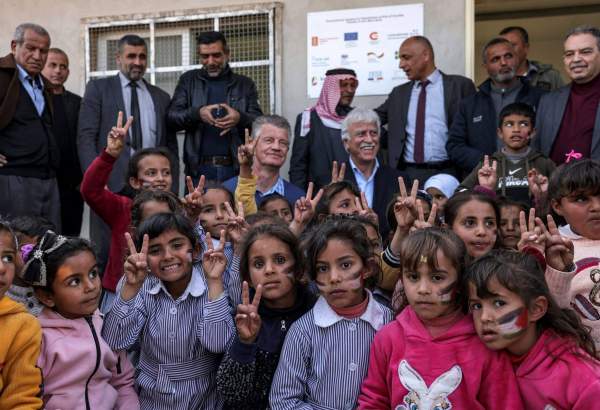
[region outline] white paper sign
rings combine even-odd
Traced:
[[[333,68],[349,68],[356,71],[359,83],[356,95],[387,95],[394,87],[407,81],[404,72],[398,68],[398,48],[407,37],[423,34],[423,4],[412,4],[395,6],[341,10],[311,13],[307,14],[307,89],[310,98],[318,98],[326,71]]]

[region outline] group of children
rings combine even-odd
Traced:
[[[380,238],[376,216],[365,204],[355,185],[337,180],[315,194],[312,189],[293,206],[277,195],[263,199],[258,206],[250,195],[187,180],[187,195],[181,200],[171,193],[170,158],[161,151],[142,150],[132,158],[128,180],[133,198],[103,190],[113,162],[120,155],[128,126],[120,120],[108,137],[107,148],[90,167],[81,186],[85,199],[112,227],[111,261],[102,277],[90,242],[80,238],[66,238],[42,227],[30,236],[14,222],[0,222],[0,408],[14,409],[359,409],[593,409],[600,393],[600,251],[600,162],[584,159],[564,164],[549,175],[526,164],[529,190],[535,201],[531,209],[516,198],[496,198],[496,185],[508,196],[511,178],[497,177],[498,166],[486,159],[478,171],[478,184],[465,191],[447,176],[434,176],[420,192],[416,180],[409,191],[400,178],[398,196],[389,207],[390,238]],[[533,131],[533,114],[520,111],[501,116],[500,135],[505,129]],[[506,143],[506,162],[528,161],[527,144],[519,147]],[[251,187],[247,157],[252,141],[240,147],[240,163]],[[507,139],[522,142],[525,133]],[[42,310],[34,310],[29,301],[35,300]]]

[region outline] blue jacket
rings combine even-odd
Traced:
[[[460,105],[452,124],[446,146],[450,159],[466,174],[470,173],[486,155],[490,155],[497,151],[497,136],[498,120],[491,94],[491,80],[489,79],[481,84],[477,93],[461,100]],[[522,79],[522,87],[519,91],[515,101],[529,104],[536,109],[541,97],[546,91],[530,86],[526,80]]]
[[[292,210],[294,209],[294,206],[297,200],[304,196],[305,196],[305,192],[300,188],[284,179],[283,178],[284,188],[284,192],[283,196],[286,198],[290,205]],[[238,179],[237,176],[227,180],[222,183],[222,186],[233,194],[234,194],[237,187]],[[261,206],[260,205],[263,196],[256,190],[255,197],[257,206]]]

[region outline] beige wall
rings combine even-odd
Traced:
[[[476,21],[475,30],[476,46],[475,44],[476,84],[480,83],[487,78],[487,74],[481,65],[481,50],[486,42],[497,35],[504,27],[517,25],[523,27],[528,31],[530,38],[530,59],[536,60],[551,64],[561,72],[564,82],[568,80],[562,62],[563,40],[566,33],[570,28],[584,24],[598,24],[600,20],[600,13],[588,13],[584,14],[578,14],[521,19],[517,18],[502,20]],[[519,17],[517,12],[514,17]]]

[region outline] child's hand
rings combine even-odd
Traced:
[[[246,221],[244,215],[243,204],[239,201],[237,205],[238,212],[237,215],[229,203],[230,202],[225,202],[225,205],[228,216],[227,234],[232,242],[236,249],[243,239],[250,227]]]
[[[223,251],[225,243],[225,230],[221,230],[220,235],[220,240],[218,246],[214,249],[210,233],[207,233],[205,239],[206,249],[203,254],[202,266],[209,290],[209,300],[216,300],[223,292],[223,284],[222,277],[227,265],[227,259]]]
[[[531,194],[536,200],[542,198],[547,195],[548,189],[548,185],[549,181],[547,177],[541,174],[534,168],[528,171],[527,177],[529,188]]]
[[[417,202],[416,200],[419,181],[415,179],[412,186],[410,196],[407,192],[403,177],[398,177],[398,181],[400,194],[397,198],[394,207],[394,212],[397,224],[397,228],[407,233],[413,225],[418,216],[418,212],[416,206]]]
[[[107,137],[107,145],[105,151],[110,155],[115,158],[119,157],[122,151],[124,146],[124,142],[127,136],[128,131],[133,121],[133,117],[129,117],[124,127],[123,124],[123,112],[119,111],[118,115],[117,124],[112,128]]]
[[[125,283],[121,291],[121,297],[126,301],[132,299],[137,293],[141,287],[148,273],[148,269],[147,256],[149,244],[149,239],[148,234],[144,235],[141,250],[138,252],[130,234],[126,231],[125,236],[128,246],[130,254],[125,261],[124,267]]]
[[[314,215],[316,207],[322,196],[324,191],[321,188],[313,198],[314,183],[310,182],[307,189],[306,197],[302,197],[296,201],[294,211],[294,216],[293,223],[299,226],[303,227],[311,220]]]
[[[437,211],[437,204],[433,204],[429,216],[425,221],[424,211],[421,203],[417,201],[418,218],[413,224],[411,230],[423,229],[435,226],[435,223]]]
[[[478,181],[479,185],[492,191],[496,192],[497,176],[497,161],[495,160],[492,161],[491,166],[490,163],[489,156],[485,154],[483,165],[478,171]]]
[[[341,164],[341,166],[338,172],[338,163],[337,161],[333,161],[332,165],[332,169],[331,180],[330,184],[333,183],[343,181],[344,179],[346,168],[346,164],[345,162]]]
[[[372,221],[375,225],[379,226],[379,220],[377,215],[372,208],[370,208],[364,192],[361,192],[360,197],[361,198],[355,197],[355,203],[358,210],[358,214],[367,218]]]
[[[531,247],[536,249],[543,253],[544,253],[546,246],[545,242],[546,240],[546,235],[544,234],[545,228],[543,222],[540,218],[536,218],[535,213],[535,208],[531,208],[529,212],[528,221],[524,211],[520,211],[519,217],[520,225],[520,239],[517,245],[517,250],[522,251],[527,247]]]
[[[201,174],[199,181],[198,186],[194,188],[192,179],[190,176],[186,176],[186,182],[188,193],[182,200],[183,205],[187,215],[192,221],[196,222],[199,216],[203,202],[203,198],[205,181],[205,176]]]
[[[261,326],[261,319],[258,313],[258,308],[262,293],[262,286],[260,283],[256,288],[256,292],[251,303],[249,299],[249,288],[248,284],[245,280],[242,285],[242,303],[237,306],[237,313],[235,317],[235,321],[239,338],[242,343],[251,344],[256,340]]]
[[[546,244],[546,264],[559,271],[564,272],[569,271],[573,265],[574,257],[574,247],[572,241],[567,238],[562,237],[559,232],[555,222],[552,216],[548,214],[547,219],[548,229],[544,228],[544,232]]]

